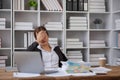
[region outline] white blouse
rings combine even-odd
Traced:
[[[58,61],[59,63],[59,58],[55,51],[54,50],[55,47],[50,45],[51,47],[51,52],[49,52],[41,48],[40,44],[38,47],[38,50],[39,48],[42,52],[42,58],[44,63],[45,69],[56,68],[58,68],[58,63],[59,65]]]

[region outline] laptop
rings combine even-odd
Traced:
[[[49,70],[45,71],[43,62],[41,57],[40,52],[36,52],[24,51],[15,51],[14,54],[14,62],[17,67],[18,71],[24,73],[46,73],[46,74],[58,72],[57,70]]]

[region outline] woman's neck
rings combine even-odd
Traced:
[[[49,44],[45,44],[47,45],[42,45],[41,48],[49,52],[51,52],[51,48]]]

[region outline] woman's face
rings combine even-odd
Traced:
[[[41,31],[37,33],[36,32],[37,38],[37,39],[42,47],[43,44],[44,45],[48,44],[48,36],[46,32],[47,31],[42,31],[44,30]]]

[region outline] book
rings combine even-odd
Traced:
[[[105,0],[90,0],[90,2],[105,2]]]
[[[5,64],[5,59],[1,59],[3,60],[0,60],[0,64]]]
[[[24,48],[27,48],[28,43],[27,45],[28,42],[26,41],[28,40],[27,37],[27,33],[24,33]]]
[[[4,8],[3,7],[3,2],[4,1],[0,0],[0,9]]]
[[[100,4],[100,6],[96,5],[90,5],[89,8],[92,9],[105,9],[105,6],[101,6]]]
[[[55,3],[55,0],[54,0],[54,2],[52,0],[47,0],[47,2],[50,8],[50,10],[55,11],[55,7],[54,6],[56,3]],[[56,6],[57,9],[58,9],[58,6]],[[55,3],[55,4],[54,4]]]
[[[90,43],[94,43],[92,44],[97,43],[105,43],[105,41],[103,40],[90,40]]]
[[[67,42],[72,41],[77,41],[75,42],[79,41],[79,38],[69,38],[68,37]]]
[[[81,24],[75,24],[71,23],[68,25],[72,26],[76,26],[74,27],[79,26],[85,26],[86,28],[87,24],[86,23],[84,24],[85,23]]]
[[[105,11],[104,7],[103,9],[98,8],[100,9],[91,9],[88,11],[93,12],[105,12]]]
[[[85,27],[72,27],[72,26],[68,29],[75,30],[86,30],[88,28],[84,26]]]
[[[82,53],[67,53],[68,56],[82,56]]]
[[[45,1],[47,0],[41,0],[42,3],[46,9],[47,10],[49,11],[50,9],[48,6],[47,2]]]
[[[0,22],[5,22],[6,20],[6,18],[0,18]]]
[[[84,11],[88,11],[88,0],[84,0]]]
[[[83,61],[82,57],[81,59],[76,59],[72,58],[74,59],[71,58],[67,60],[74,62],[79,62]]]
[[[90,2],[89,5],[92,6],[105,6],[104,2],[102,3],[94,2]]]
[[[74,44],[83,45],[83,42],[78,42],[72,41],[74,42],[70,41],[72,42],[67,42],[67,44]]]
[[[75,55],[69,55],[67,56],[70,60],[70,58],[75,59],[82,59],[82,56],[78,55],[77,56]]]
[[[62,7],[58,1],[59,0],[54,0],[56,5],[57,5],[59,11],[62,11],[63,10]]]
[[[0,56],[0,60],[7,59],[8,59],[8,56]]]
[[[84,46],[82,45],[71,44],[67,44],[66,47],[69,48],[82,48]]]
[[[82,52],[80,51],[67,51],[67,53],[74,53],[72,54],[77,53],[78,54]]]
[[[104,54],[90,54],[90,58],[103,58],[104,56]]]
[[[68,11],[72,11],[72,0],[66,0],[66,10]]]
[[[62,25],[62,22],[47,22],[47,24],[58,25]]]
[[[0,69],[2,67],[4,67],[7,65],[5,63],[1,63],[0,65]]]
[[[71,20],[73,19],[74,21],[75,19],[78,20],[85,20],[86,22],[87,18],[88,17],[82,17],[76,16],[72,17],[72,16],[68,18]]]
[[[89,45],[91,46],[89,47],[105,47],[105,44],[100,43],[102,44],[96,44],[98,43],[94,44],[93,43]]]
[[[84,0],[77,0],[78,5],[77,8],[78,11],[83,11],[84,9]]]
[[[78,6],[77,1],[78,0],[73,0],[72,5],[72,9],[73,11],[77,11],[77,6],[78,8],[77,4]]]
[[[25,25],[31,26],[34,24],[31,22],[15,22],[15,25],[19,26],[17,25],[22,25],[27,26]]]

